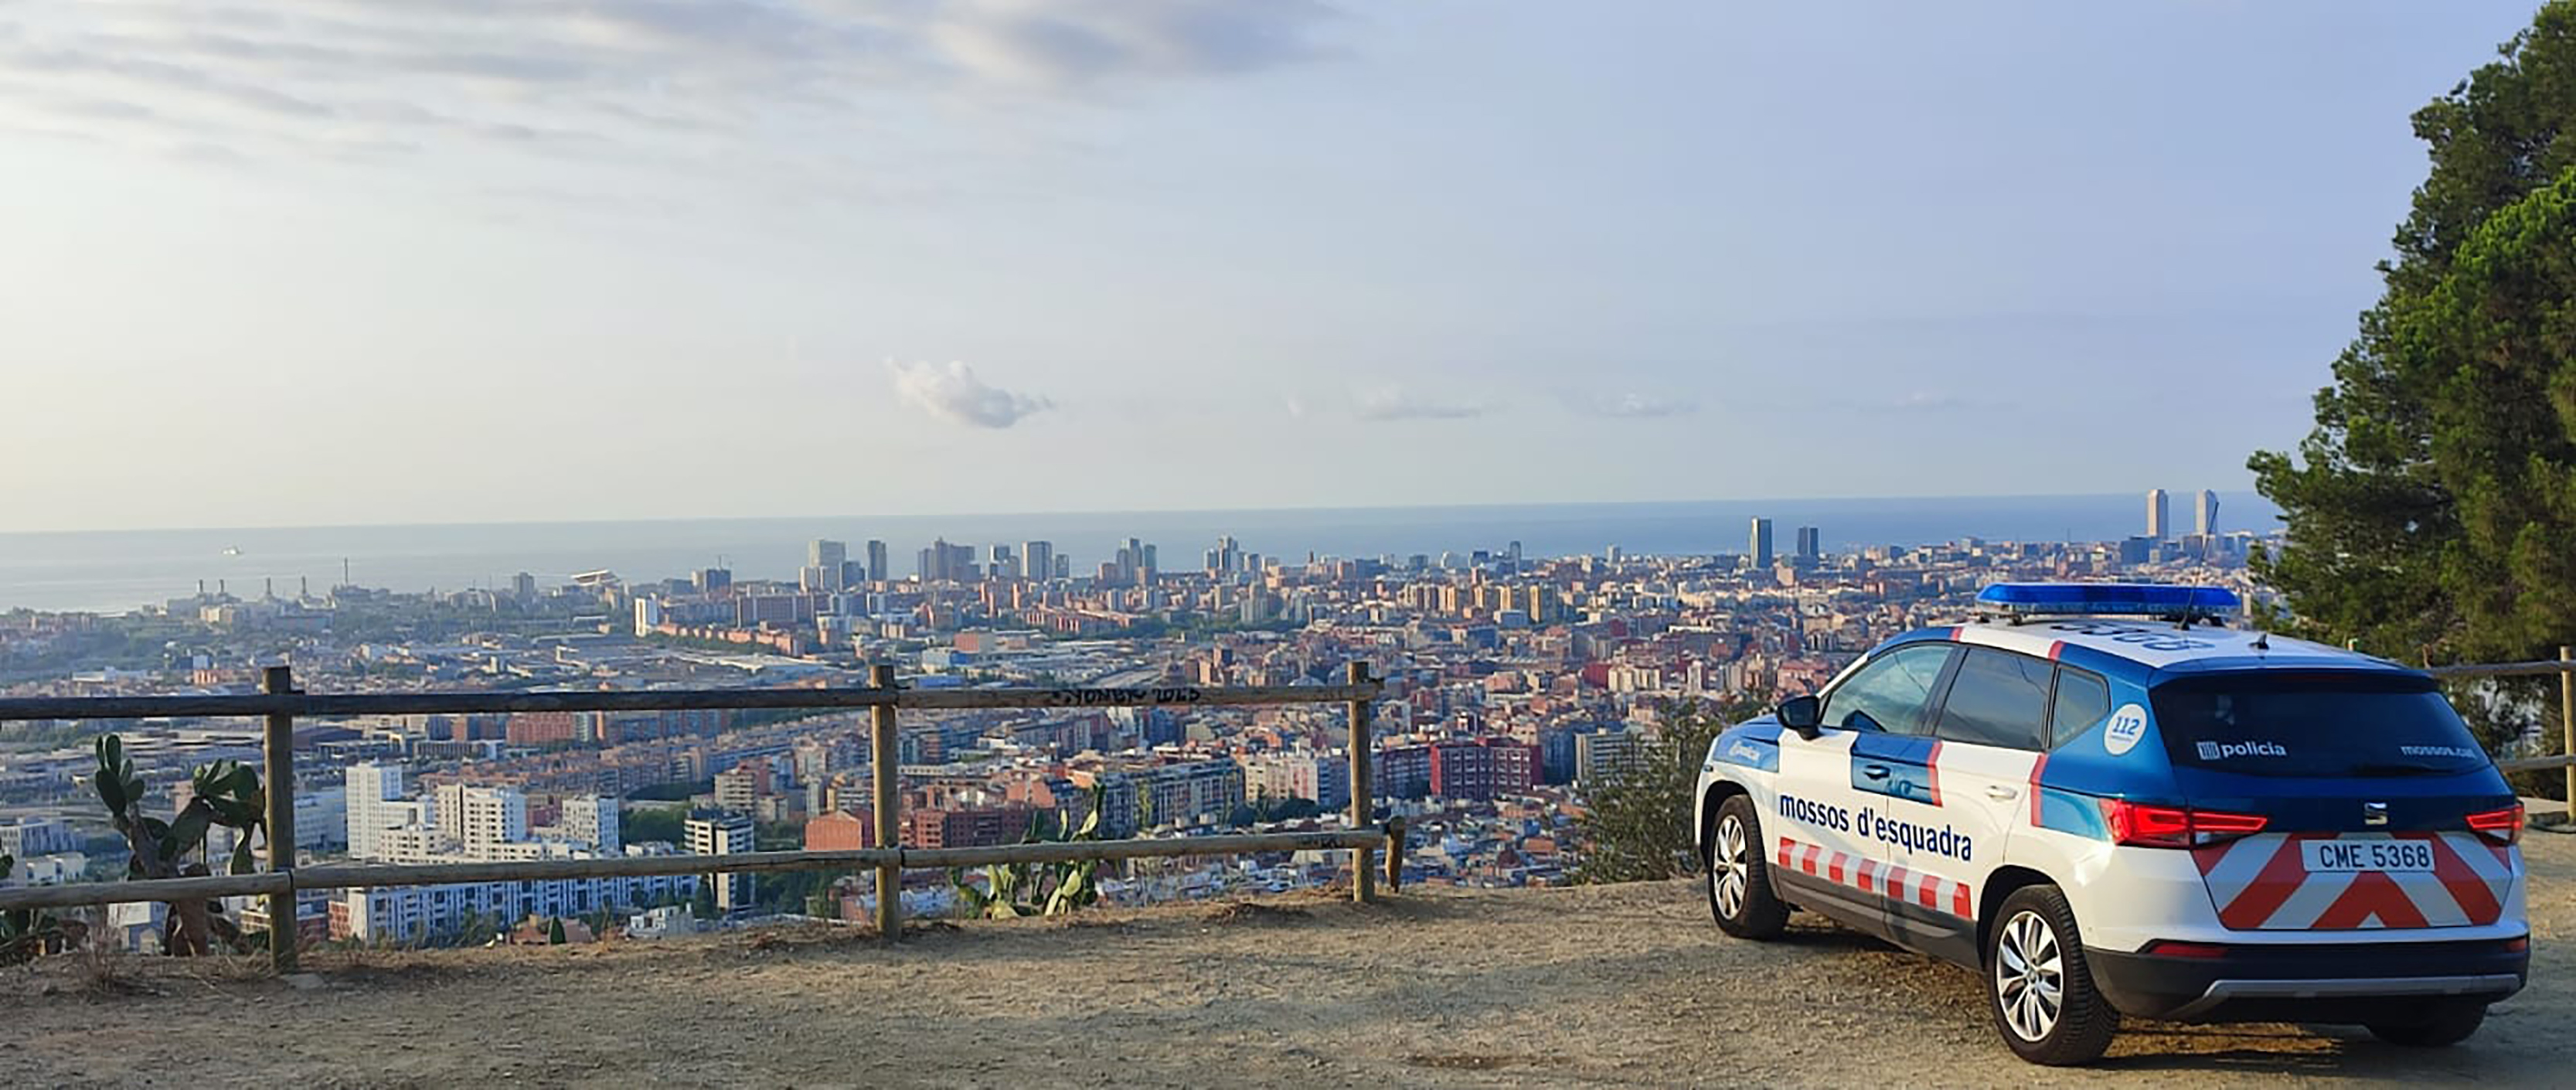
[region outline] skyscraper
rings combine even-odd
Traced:
[[[1820,533],[1818,528],[1810,526],[1796,529],[1795,558],[1801,565],[1813,565],[1821,560]]]
[[[1235,538],[1226,534],[1220,537],[1215,547],[1206,551],[1204,566],[1210,576],[1219,577],[1238,571],[1241,565],[1241,551]]]
[[[2195,534],[2205,539],[2209,538],[2217,532],[2217,519],[2219,507],[2219,499],[2215,491],[2203,489],[2198,495],[2195,505]]]
[[[844,576],[848,550],[845,542],[817,539],[809,544],[807,567],[818,570],[820,586],[812,588],[832,592],[844,589]]]
[[[1753,566],[1757,568],[1768,568],[1774,564],[1773,524],[1772,519],[1757,517],[1752,519],[1748,552]]]
[[[2148,490],[2146,499],[2147,513],[2146,536],[2159,541],[2165,540],[2170,536],[2169,507],[2168,493],[2164,489],[2157,488]]]
[[[870,540],[865,544],[866,559],[865,578],[874,581],[890,581],[892,577],[890,566],[890,553],[887,543],[881,540]]]
[[[1051,541],[1027,541],[1022,544],[1022,563],[1025,576],[1031,580],[1044,581],[1056,577],[1056,558]]]
[[[921,582],[932,583],[956,581],[963,582],[970,578],[974,564],[974,550],[971,546],[950,544],[943,539],[936,539],[932,545],[919,551],[917,566],[918,577]]]

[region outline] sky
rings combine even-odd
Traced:
[[[2248,452],[2296,445],[2425,163],[2406,121],[2530,20],[2526,3],[2341,0],[1743,4],[1415,0],[0,0],[0,530],[756,516],[2245,490]]]

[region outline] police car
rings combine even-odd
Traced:
[[[2521,805],[2428,675],[2354,652],[2219,625],[2240,603],[2225,589],[2133,584],[1998,584],[1983,591],[1973,624],[1908,632],[1876,648],[1825,686],[1718,736],[1699,775],[1696,823],[1712,911],[1721,930],[1744,939],[1775,937],[1794,906],[1981,973],[2000,1036],[2027,1061],[2082,1064],[2102,1054],[2123,1015],[2161,1020],[2356,1023],[2398,1045],[2448,1045],[2474,1034],[2490,1004],[2520,990],[2528,971]]]

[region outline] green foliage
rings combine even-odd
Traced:
[[[21,964],[39,955],[60,948],[64,935],[63,925],[51,914],[39,909],[13,909],[0,912],[0,967]],[[0,853],[0,879],[15,871],[14,856]]]
[[[1698,870],[1695,831],[1691,828],[1697,774],[1713,740],[1733,722],[1759,713],[1765,704],[1760,698],[1748,697],[1721,706],[1667,707],[1661,734],[1644,749],[1637,764],[1619,778],[1590,787],[1576,825],[1582,837],[1581,857],[1572,878],[1585,883],[1658,880]]]
[[[692,916],[699,921],[710,921],[718,919],[720,915],[715,895],[714,881],[720,879],[702,876],[701,880],[689,903]]]
[[[1263,796],[1237,807],[1230,817],[1230,825],[1247,826],[1273,822],[1299,820],[1316,817],[1321,813],[1321,806],[1314,800],[1296,796],[1274,797]]]
[[[969,881],[963,868],[950,868],[949,875],[961,916],[1006,919],[1030,915],[1058,915],[1073,912],[1098,902],[1097,871],[1102,860],[1090,859],[1053,863],[992,864],[984,868],[985,883],[980,887]],[[1079,827],[1066,832],[1064,820],[1044,821],[1044,815],[1035,816],[1021,843],[1065,843],[1099,841],[1101,792],[1095,787],[1088,792],[1085,818]]]
[[[124,755],[119,734],[101,735],[95,746],[94,789],[129,846],[128,877],[139,880],[206,875],[206,865],[187,861],[203,848],[209,828],[220,825],[240,832],[228,862],[230,874],[253,874],[252,835],[264,829],[266,798],[255,770],[228,759],[197,767],[190,778],[194,797],[168,822],[142,813],[145,786],[130,759]],[[163,945],[168,953],[181,956],[211,952],[217,939],[239,950],[248,948],[239,931],[205,900],[172,901]]]
[[[693,781],[679,781],[643,787],[627,794],[626,798],[632,801],[686,801],[693,796],[711,793],[715,787],[712,778]]]
[[[625,810],[620,817],[620,838],[627,843],[667,842],[677,844],[685,841],[686,808],[682,806],[639,806]]]
[[[2576,473],[2576,153],[2576,80],[2576,6],[2561,0],[2546,5],[2502,56],[2414,115],[2415,133],[2429,144],[2432,168],[2395,240],[2397,259],[2382,266],[2385,289],[2315,400],[2315,426],[2296,453],[2260,451],[2248,461],[2262,493],[2283,509],[2287,546],[2255,560],[2256,574],[2285,594],[2290,615],[2270,620],[2299,634],[2333,642],[2357,638],[2365,650],[2408,660],[2491,660],[2547,657],[2576,638]],[[2504,725],[2475,714],[2493,743]]]

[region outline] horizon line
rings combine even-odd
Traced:
[[[1370,504],[1333,506],[1303,505],[1260,507],[1069,509],[1019,511],[877,512],[868,513],[635,517],[623,516],[551,519],[507,519],[436,522],[389,521],[19,529],[0,531],[0,538],[92,534],[141,534],[245,531],[560,526],[671,523],[827,521],[862,519],[986,518],[1120,515],[1149,516],[1358,511],[1462,511],[1549,507],[1589,508],[1759,503],[1809,504],[2074,499],[2101,499],[2127,495],[2120,492],[1968,494],[1929,496],[1850,495],[1650,500],[1547,500],[1517,503]],[[2259,492],[2217,492],[2221,496],[2248,495],[2261,496]],[[2149,489],[2133,493],[2143,500]]]

